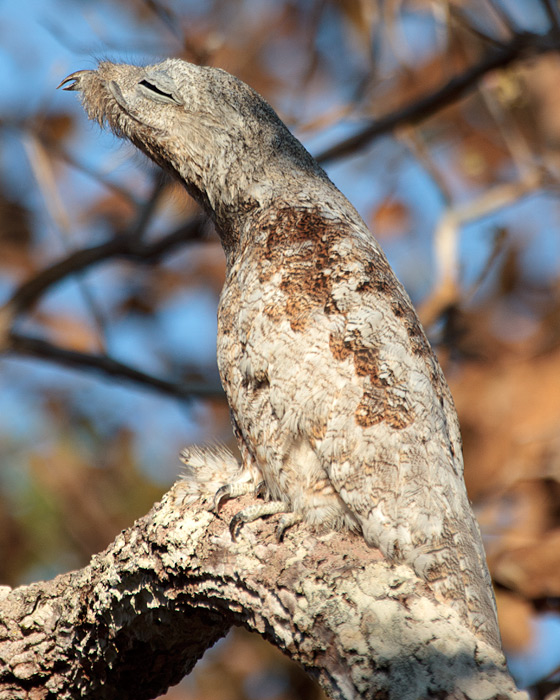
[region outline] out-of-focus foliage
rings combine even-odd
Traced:
[[[66,73],[95,65],[94,55],[125,61],[155,62],[168,55],[227,68],[264,94],[313,153],[322,156],[330,175],[372,227],[417,306],[450,381],[462,423],[468,488],[483,531],[496,588],[504,641],[516,676],[540,698],[555,685],[553,673],[560,665],[560,241],[560,11],[555,0],[303,0],[185,0],[26,0],[3,4],[0,49],[0,348],[0,569],[3,583],[17,584],[82,565],[155,500],[178,473],[178,449],[189,442],[232,441],[227,408],[220,391],[215,362],[215,309],[224,274],[223,256],[215,233],[180,187],[161,178],[146,161],[87,121],[74,95],[53,90]],[[217,646],[181,686],[168,692],[172,698],[310,698],[316,692],[305,677],[258,638],[237,634]]]

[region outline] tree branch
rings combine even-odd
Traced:
[[[52,286],[66,277],[91,266],[115,258],[124,258],[144,263],[156,261],[188,241],[200,239],[203,228],[203,218],[193,218],[184,225],[156,241],[143,242],[134,235],[116,236],[102,244],[77,251],[40,272],[34,277],[21,285],[6,304],[0,308],[0,350],[5,353],[38,358],[64,366],[101,372],[109,376],[130,381],[179,399],[191,399],[195,396],[202,397],[212,397],[223,396],[221,385],[202,381],[191,381],[180,384],[148,374],[103,355],[93,355],[59,347],[44,340],[23,335],[11,330],[14,318],[29,309]]]
[[[211,398],[224,396],[223,389],[219,383],[212,384],[206,381],[192,381],[179,383],[163,379],[146,373],[106,356],[89,354],[59,347],[39,338],[35,338],[12,332],[9,336],[7,353],[33,357],[67,367],[103,373],[108,376],[132,382],[178,399],[187,400],[197,397]]]
[[[415,124],[431,116],[438,111],[459,99],[466,93],[475,88],[481,78],[493,70],[505,67],[519,59],[559,50],[560,40],[557,33],[554,29],[543,35],[526,32],[516,34],[510,42],[493,49],[480,61],[460,74],[450,79],[446,84],[434,91],[376,120],[352,136],[325,150],[316,156],[316,160],[324,164],[355,153],[379,136],[391,132],[398,127]]]
[[[240,505],[228,502],[223,510],[225,521],[198,506],[185,506],[183,482],[178,482],[165,497],[84,569],[13,590],[0,600],[0,700],[91,698],[101,700],[154,697],[188,673],[202,653],[234,625],[241,625],[262,635],[314,675],[332,698],[436,698],[521,699],[527,696],[516,691],[501,654],[467,629],[453,610],[438,602],[425,582],[418,579],[407,566],[390,566],[357,535],[332,533],[316,536],[305,526],[296,526],[279,545],[274,537],[274,519],[245,525],[237,543],[231,541],[227,524]]]
[[[458,302],[461,296],[459,273],[460,273],[459,254],[459,236],[461,227],[521,200],[527,195],[532,193],[545,183],[545,175],[538,168],[526,171],[521,179],[489,188],[477,197],[465,203],[447,208],[439,221],[434,234],[436,269],[435,281],[431,292],[419,307],[418,312],[422,323],[427,327],[434,323],[442,312]],[[468,301],[469,295],[463,294],[463,302]]]
[[[5,306],[14,309],[14,314],[20,313],[31,307],[47,289],[69,275],[113,258],[124,258],[144,263],[156,261],[188,241],[200,239],[204,221],[200,218],[193,218],[174,231],[155,241],[146,243],[139,241],[136,235],[116,236],[97,246],[78,250],[42,271],[18,288]]]

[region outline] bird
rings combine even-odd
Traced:
[[[264,515],[280,514],[279,531],[301,527],[356,531],[391,563],[405,563],[485,641],[500,648],[495,602],[480,533],[465,488],[459,422],[447,382],[407,293],[396,277],[381,247],[356,210],[262,96],[241,80],[221,69],[170,58],[156,64],[141,66],[103,61],[95,69],[73,72],[58,87],[79,92],[87,115],[131,143],[180,182],[213,220],[226,256],[226,276],[218,307],[217,361],[242,462],[218,448],[206,455],[189,449],[183,455],[201,492],[212,489],[214,505],[248,492],[264,495],[235,516],[232,529]]]

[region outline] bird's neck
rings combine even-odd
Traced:
[[[220,236],[229,269],[234,261],[239,259],[244,251],[261,247],[270,236],[271,228],[277,227],[282,229],[293,227],[294,237],[300,237],[304,232],[299,230],[311,213],[319,229],[321,220],[327,230],[339,222],[360,221],[360,217],[354,208],[328,178],[322,179],[312,178],[299,180],[297,184],[285,182],[276,188],[269,183],[261,189],[257,187],[247,191],[246,196],[236,202],[235,206],[217,211],[210,212]],[[289,231],[282,231],[282,235],[289,235]]]
[[[292,207],[296,209],[317,207],[317,203],[324,203],[328,207],[330,202],[336,202],[339,209],[351,207],[310,154],[290,135],[282,143],[284,149],[274,153],[261,149],[254,153],[240,153],[233,147],[226,153],[221,152],[220,159],[206,164],[204,168],[195,166],[203,157],[178,160],[175,171],[189,191],[199,202],[214,221],[219,232],[227,255],[239,245],[244,234],[255,235],[259,220],[273,214],[276,209]]]

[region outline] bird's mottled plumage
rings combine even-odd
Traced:
[[[221,464],[229,463],[223,477],[253,487],[264,480],[271,513],[281,509],[313,525],[356,530],[390,559],[407,562],[488,641],[499,645],[494,603],[479,531],[466,495],[458,422],[448,386],[407,295],[360,216],[264,100],[248,86],[223,71],[171,59],[146,68],[103,62],[96,71],[79,71],[64,82],[80,92],[87,114],[126,138],[163,167],[177,176],[215,221],[227,258],[227,274],[218,312],[218,362],[243,460],[240,472],[222,452],[206,456],[214,466],[199,478],[217,488]],[[202,460],[193,453],[191,471]]]

